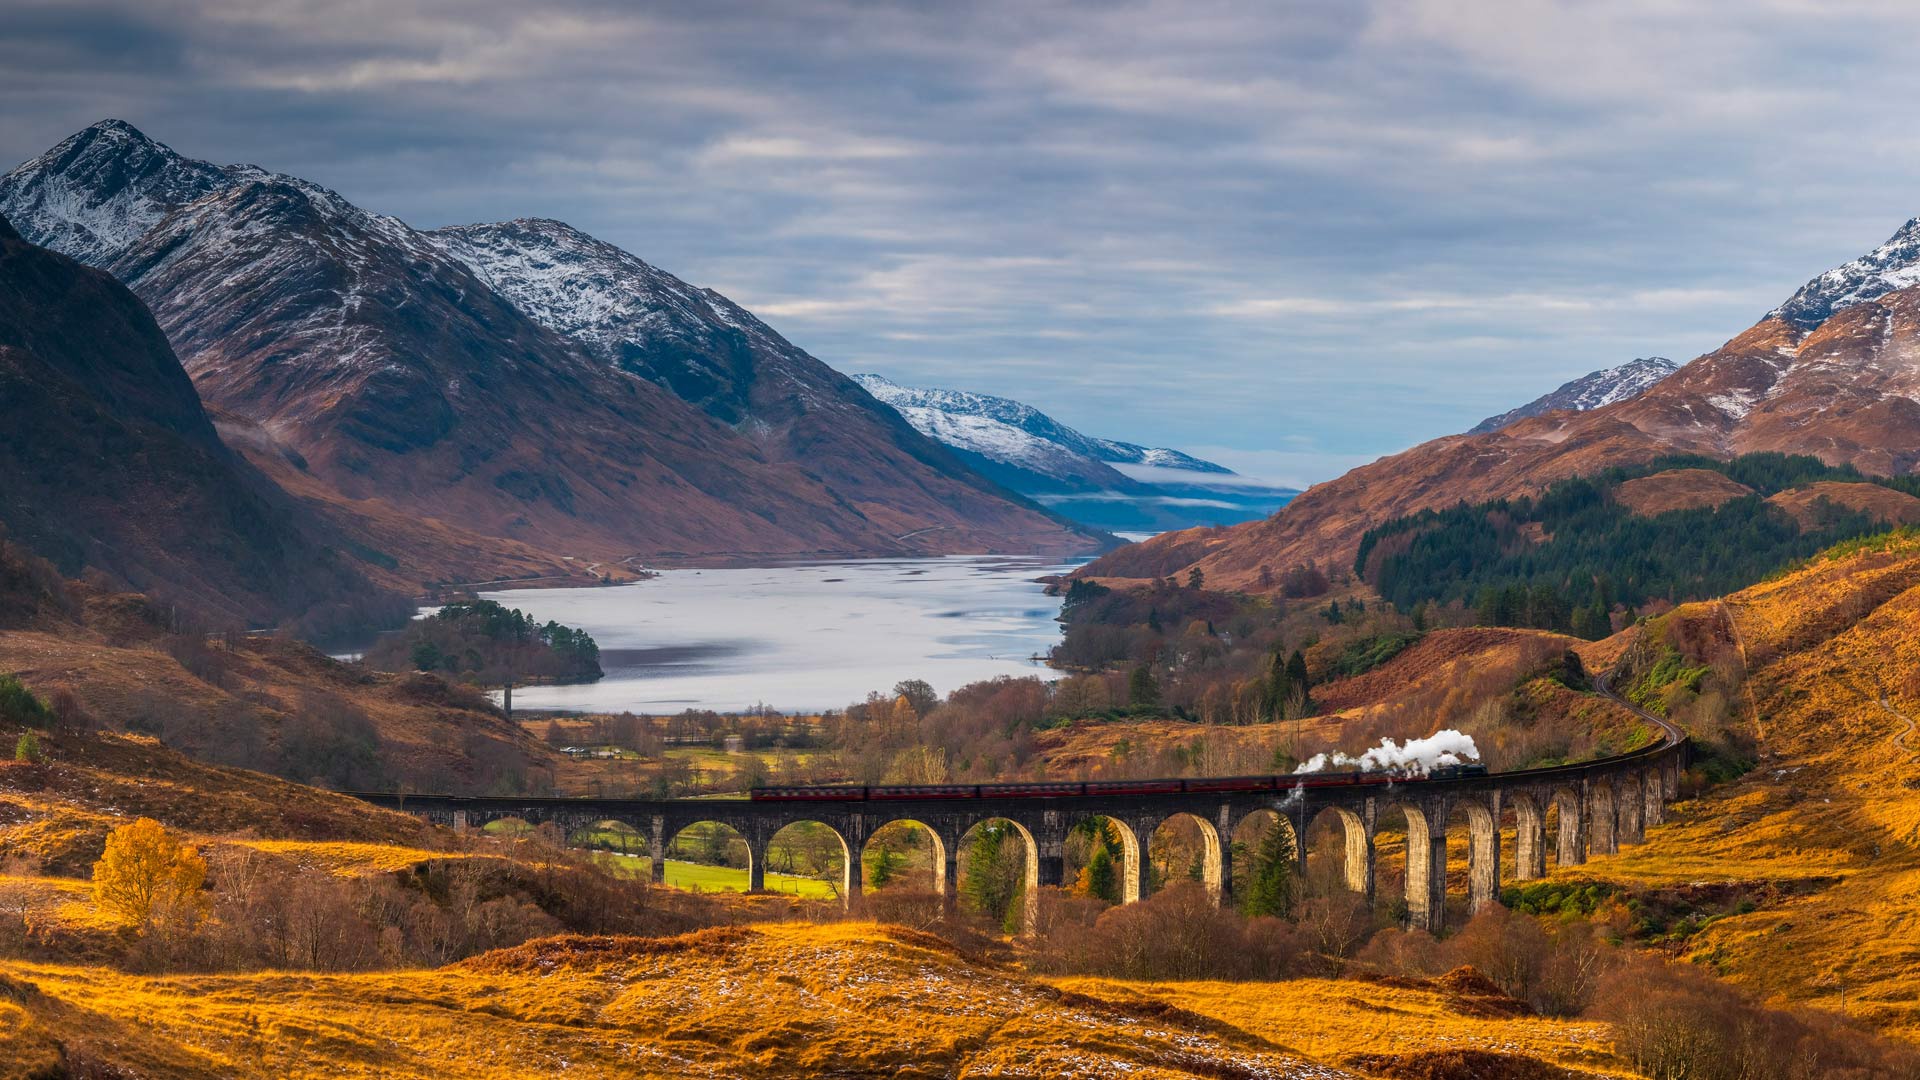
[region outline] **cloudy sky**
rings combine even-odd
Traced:
[[[835,367],[1024,398],[1088,432],[1175,445],[1269,477],[1302,483],[1476,421],[1586,371],[1648,353],[1690,359],[1742,329],[1815,273],[1873,247],[1920,209],[1919,6],[1903,0],[1687,0],[1067,3],[509,3],[502,0],[140,0],[122,3],[0,1],[0,159],[11,165],[102,116],[125,118],[188,155],[294,172],[420,226],[534,215],[561,218],[740,301]]]

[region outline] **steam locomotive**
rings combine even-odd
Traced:
[[[1381,772],[1318,773],[1241,777],[1071,782],[1025,782],[985,784],[764,787],[749,791],[753,801],[801,802],[1037,798],[1054,798],[1260,791],[1289,792],[1299,788],[1325,788],[1484,777],[1489,772],[1484,764],[1470,763],[1438,766],[1421,778]]]

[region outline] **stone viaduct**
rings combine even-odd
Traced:
[[[1345,887],[1373,902],[1376,888],[1376,832],[1403,819],[1406,836],[1405,903],[1409,924],[1436,931],[1444,926],[1447,891],[1447,828],[1463,816],[1468,834],[1468,900],[1471,911],[1499,901],[1503,832],[1513,831],[1511,880],[1541,878],[1548,868],[1548,809],[1556,808],[1556,864],[1573,865],[1642,839],[1646,828],[1663,820],[1667,802],[1674,797],[1688,746],[1672,736],[1658,744],[1617,757],[1558,767],[1447,778],[1345,784],[1323,776],[1289,789],[1228,790],[1236,781],[1187,780],[1184,790],[1120,794],[1105,784],[1086,785],[1084,794],[971,795],[969,788],[945,788],[921,797],[896,787],[891,798],[650,800],[490,797],[357,793],[361,799],[452,827],[476,827],[506,817],[556,825],[569,832],[609,821],[625,823],[646,839],[656,882],[663,880],[667,847],[681,830],[696,823],[718,822],[736,829],[750,850],[750,888],[764,888],[768,849],[777,831],[796,822],[817,822],[835,831],[844,846],[842,895],[850,900],[862,891],[862,853],[876,829],[896,821],[916,822],[934,837],[936,889],[953,902],[958,886],[958,854],[970,829],[989,821],[1007,821],[1025,844],[1029,913],[1039,885],[1063,885],[1065,844],[1074,825],[1096,815],[1115,824],[1123,851],[1123,901],[1139,900],[1145,891],[1144,850],[1157,828],[1175,817],[1190,817],[1204,838],[1204,882],[1221,905],[1232,903],[1234,832],[1256,815],[1285,822],[1304,871],[1309,827],[1329,814],[1345,837]]]

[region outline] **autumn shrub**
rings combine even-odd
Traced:
[[[1594,1015],[1611,1023],[1616,1052],[1652,1080],[1905,1080],[1920,1076],[1920,1052],[1857,1027],[1842,1018],[1814,1010],[1786,1011],[1764,1007],[1700,969],[1652,960],[1640,960],[1617,969],[1596,986]]]
[[[196,849],[182,842],[151,818],[143,818],[116,828],[107,837],[103,856],[93,866],[93,894],[96,904],[106,913],[143,934],[165,924],[189,925],[197,921],[205,906],[201,892],[208,866]]]
[[[1207,979],[1279,979],[1302,973],[1304,947],[1300,932],[1291,922],[1267,917],[1249,919],[1217,905],[1203,885],[1182,881],[1137,903],[1097,910],[1095,902],[1073,897],[1042,899],[1042,914],[1032,947],[1031,965],[1041,971],[1152,980]]]
[[[1386,929],[1377,933],[1358,954],[1357,960],[1374,972],[1427,979],[1464,966],[1470,967],[1493,981],[1505,993],[1544,1015],[1577,1015],[1596,999],[1598,985],[1625,955],[1596,936],[1594,924],[1583,920],[1550,925],[1531,915],[1516,913],[1496,905],[1478,914],[1457,932],[1441,940],[1421,930]]]

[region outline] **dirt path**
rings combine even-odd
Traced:
[[[1886,712],[1901,721],[1905,726],[1904,730],[1893,737],[1893,744],[1907,754],[1911,763],[1920,764],[1920,750],[1916,750],[1912,740],[1917,730],[1920,730],[1913,718],[1895,709],[1883,693],[1876,697],[1877,704]]]
[[[1718,604],[1732,637],[1741,660],[1742,667],[1741,690],[1749,709],[1749,714],[1758,738],[1764,742],[1765,731],[1751,687],[1752,672],[1744,639],[1740,631],[1734,608],[1723,599]]]

